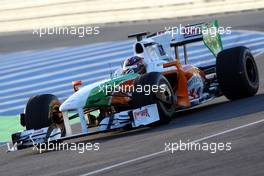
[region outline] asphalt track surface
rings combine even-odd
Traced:
[[[163,175],[252,175],[264,175],[264,141],[264,76],[264,56],[263,54],[256,57],[259,70],[260,80],[260,88],[257,96],[231,102],[224,97],[216,99],[208,103],[188,111],[177,113],[171,124],[153,128],[148,128],[112,135],[102,135],[97,138],[88,137],[68,142],[82,141],[80,142],[100,142],[100,151],[87,151],[81,154],[76,151],[55,151],[39,154],[31,149],[12,153],[5,153],[6,147],[0,147],[0,174],[3,175]],[[179,151],[172,153],[163,151],[165,147],[165,143],[181,141],[185,141],[206,142],[210,143],[219,142],[231,142],[232,151],[217,151],[214,155],[207,151]],[[224,21],[229,22],[241,29],[264,30],[264,12],[260,11],[233,15],[228,15],[219,17]],[[133,26],[136,32],[139,24]]]

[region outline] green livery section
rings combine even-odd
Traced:
[[[215,20],[211,22],[203,25],[203,31],[206,31],[202,33],[203,37],[203,41],[204,43],[207,47],[213,54],[216,57],[219,52],[223,50],[223,47],[221,37],[218,31],[219,27],[219,24],[217,20]]]
[[[85,107],[87,108],[91,107],[100,106],[107,106],[111,104],[111,93],[109,94],[112,90],[115,90],[116,86],[117,86],[121,83],[128,80],[134,79],[140,75],[138,74],[134,73],[136,74],[129,74],[120,76],[106,81],[93,88],[90,93],[87,99]]]

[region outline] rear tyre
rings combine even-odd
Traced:
[[[248,48],[241,46],[221,51],[217,56],[216,65],[216,70],[217,76],[221,89],[223,93],[228,99],[233,100],[247,97],[255,95],[257,93],[259,86],[259,78],[257,66],[253,56]]]
[[[50,110],[51,109],[53,104],[59,103],[59,102],[58,98],[54,95],[50,94],[42,94],[44,95],[39,95],[31,97],[28,102],[26,106],[25,113],[25,125],[27,130],[34,129],[39,129],[44,127],[48,127],[52,124],[52,120]]]
[[[152,91],[148,92],[144,91],[140,92],[138,91],[134,91],[132,95],[132,104],[133,108],[138,108],[146,105],[153,104],[157,104],[158,112],[159,112],[160,120],[159,122],[154,124],[165,124],[169,123],[172,117],[174,111],[173,100],[173,91],[169,83],[165,77],[160,73],[156,72],[152,72],[143,75],[135,79],[134,85],[136,89],[138,87],[136,86],[147,87],[145,86],[153,87],[154,85],[159,87],[158,91]],[[164,91],[160,89],[161,86],[164,87]]]

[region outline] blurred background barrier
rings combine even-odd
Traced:
[[[161,0],[110,0],[23,0],[25,1],[17,0],[2,0],[0,7],[0,26],[1,24],[0,32],[30,31],[34,29],[50,27],[82,25],[108,23],[123,22],[143,20],[164,19],[168,18],[183,17],[201,15],[221,13],[241,11],[264,8],[264,0]]]

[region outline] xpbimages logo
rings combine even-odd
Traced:
[[[100,92],[105,92],[107,94],[112,94],[121,92],[125,92],[134,93],[132,92],[144,93],[146,95],[150,95],[152,92],[155,93],[159,92],[162,93],[166,91],[166,86],[165,84],[157,85],[135,85],[137,86],[131,85],[122,85],[114,83],[115,84],[99,85]]]
[[[225,142],[227,143],[221,142],[217,142],[219,143],[213,142],[209,142],[211,143],[205,142],[200,143],[196,142],[188,142],[190,141],[184,142],[180,140],[179,142],[165,142],[165,151],[169,151],[173,154],[174,152],[181,151],[204,151],[213,154],[217,153],[219,151],[231,151],[232,147],[231,146],[231,142]]]
[[[80,154],[81,154],[88,151],[99,151],[100,147],[100,144],[98,143],[85,143],[81,142],[77,143],[62,143],[64,142],[57,143],[51,142],[48,139],[46,143],[37,144],[30,136],[30,138],[33,144],[33,150],[35,151],[39,151],[37,152],[42,153],[46,151],[76,151]]]
[[[187,26],[185,26],[181,24],[178,26],[165,26],[165,28],[164,29],[166,34],[170,34],[173,38],[174,37],[178,35],[182,35],[187,38],[191,36],[200,35],[206,35],[211,34],[209,35],[216,36],[217,34],[224,35],[222,34],[231,35],[232,33],[232,28],[231,26],[225,27],[219,26],[221,27],[216,27],[206,28],[201,25]]]
[[[93,27],[91,26],[71,26],[67,27],[63,26],[64,27],[53,27],[35,28],[34,27],[33,32],[32,34],[37,36],[41,38],[41,37],[55,35],[72,36],[76,36],[80,38],[86,37],[87,36],[96,35],[100,34],[100,27],[98,26]]]

